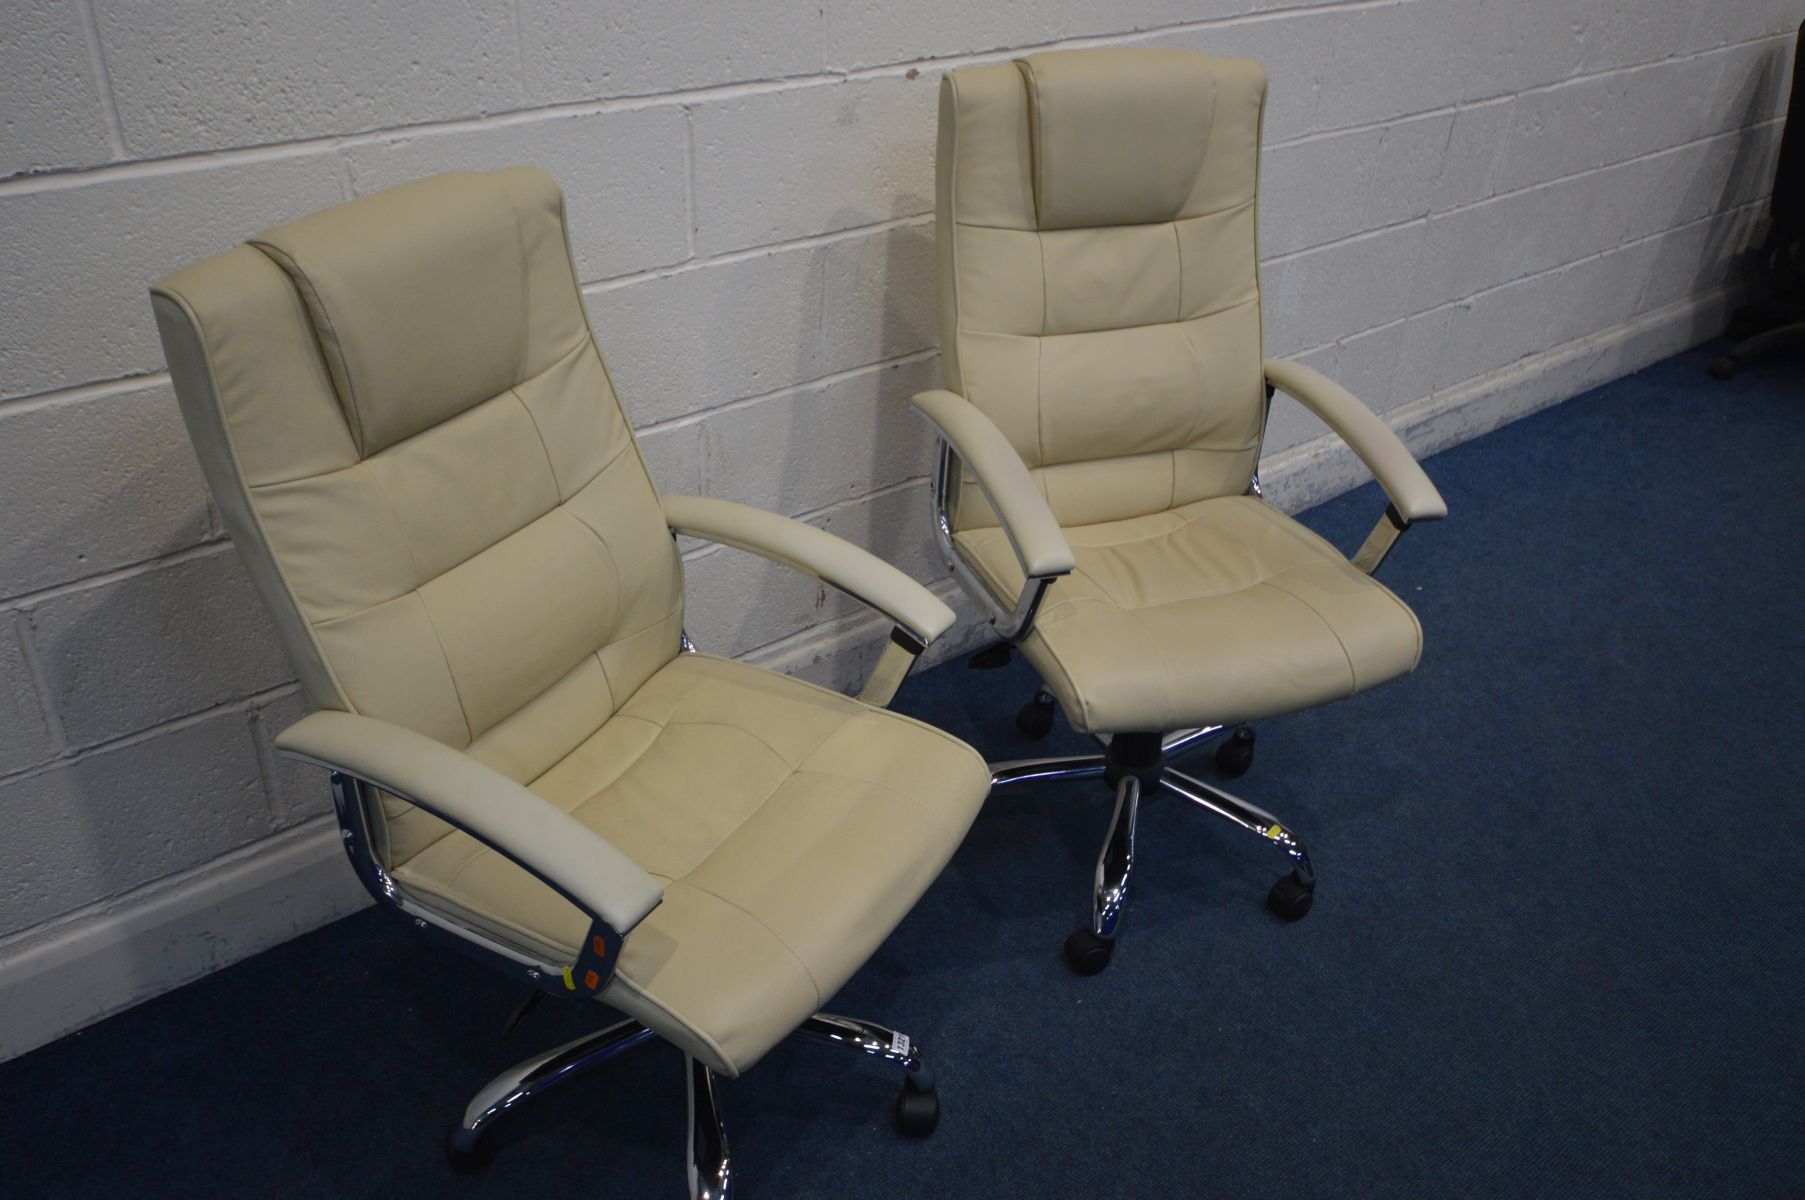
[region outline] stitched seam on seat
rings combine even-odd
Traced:
[[[1186,434],[1179,444],[1181,447],[1190,445],[1196,440],[1198,427],[1202,422],[1205,412],[1206,396],[1199,394],[1196,399],[1192,420],[1188,426]],[[1174,323],[1177,329],[1188,353],[1198,368],[1200,376],[1202,372],[1202,358],[1191,338],[1184,321]],[[1176,493],[1176,461],[1174,455],[1174,498]]]
[[[1420,620],[1411,608],[1387,586],[1372,576],[1353,568],[1349,563],[1350,569],[1364,582],[1372,585],[1383,595],[1392,601],[1411,622],[1415,631],[1416,651],[1415,660],[1419,663],[1424,645],[1423,633]]]
[[[1057,233],[1153,226],[1164,223],[1171,224],[1181,221],[1197,221],[1230,213],[1254,204],[1257,199],[1257,195],[1226,207],[1198,214],[1145,221],[1121,221],[1103,225],[1062,227],[1049,231]],[[1041,232],[1009,226],[992,225],[956,219],[953,224],[961,227],[1019,232]]]
[[[441,653],[445,668],[466,727],[467,745],[477,739],[474,728],[447,650],[423,590],[424,582],[420,578],[420,573],[410,540],[403,529],[403,544],[408,553],[413,575],[416,581],[411,593],[417,596],[429,628]],[[378,472],[371,470],[370,475],[397,527],[402,528],[394,505]]]
[[[517,936],[538,943],[551,954],[574,953],[580,942],[566,946],[558,944],[555,939],[520,922],[478,905],[467,892],[453,893],[436,880],[419,880],[397,874],[396,878],[404,890],[429,895],[450,913],[480,928]],[[509,859],[515,865],[520,865],[517,860]]]
[[[1048,319],[1048,287],[1043,234],[1037,230],[1036,237],[1041,261],[1040,270],[1042,289],[1042,313],[1040,334],[1036,342],[1036,393],[1037,459],[1036,466],[1045,466],[1047,458],[1044,443],[1044,350]]]
[[[343,345],[313,281],[287,252],[270,243],[254,239],[247,243],[275,260],[296,284],[298,290],[304,286],[306,296],[312,297],[312,303],[305,305],[311,317],[315,312],[324,321],[335,350],[333,355],[326,354],[316,326],[315,339],[330,379],[332,362],[336,359],[343,377],[344,393],[340,402],[347,410],[347,416],[354,419],[353,439],[360,458],[366,458],[366,437],[361,406],[356,402],[348,364],[345,363]]]
[[[988,765],[982,756],[972,746],[944,730],[912,717],[873,705],[866,705],[867,711],[853,715],[860,717],[872,717],[903,722],[911,726],[919,732],[929,734],[959,750],[982,765],[988,775]]]
[[[663,727],[665,732],[678,728],[720,728],[743,734],[767,750],[793,774],[798,769],[798,764],[792,762],[764,738],[744,727],[720,721],[686,720],[673,720]]]
[[[520,394],[517,386],[508,389],[507,394],[514,397],[535,433],[545,459],[549,474],[553,481],[554,492],[559,498],[552,508],[561,507],[568,498],[564,494],[559,481],[557,470],[549,451],[543,432],[530,408]]]
[[[533,273],[525,236],[525,224],[521,210],[511,189],[504,185],[500,189],[513,217],[513,230],[520,263],[523,284],[532,277]],[[514,374],[518,385],[524,375],[530,343],[532,291],[531,286],[524,286],[517,336],[519,349]],[[554,469],[553,476],[556,488],[556,474]]]
[[[1188,337],[1190,327],[1215,317],[1258,302],[1260,296],[1256,293],[1244,298],[1230,301],[1215,308],[1176,321],[1154,320],[1082,329],[1070,329],[1040,334],[1024,334],[985,329],[969,331],[983,336],[1003,338],[1032,338],[1038,336],[1053,339],[1065,339],[1095,337],[1124,332],[1176,327]]]
[[[647,624],[631,632],[615,636],[604,646],[593,652],[599,657],[601,651],[628,641],[656,628],[661,624],[667,621],[678,612],[678,606],[673,605],[669,610]],[[604,664],[604,675],[606,678],[606,669]],[[612,685],[610,681],[610,688],[612,696]]]
[[[912,806],[921,802],[922,797],[918,794],[907,792],[890,784],[867,777],[847,774],[815,768],[804,767],[795,771],[793,775],[809,775],[846,783],[854,783],[887,793]]]
[[[1274,511],[1264,501],[1242,496],[1250,502],[1239,507],[1256,513],[1271,525],[1287,534],[1293,541],[1320,553],[1328,543],[1308,529]],[[1331,545],[1327,547],[1333,554],[1331,561],[1338,561],[1345,564],[1347,560]]]
[[[691,873],[699,869],[713,858],[728,841],[758,815],[773,796],[797,773],[796,768],[791,768],[767,793],[733,828],[725,833],[703,859],[691,869]],[[856,711],[842,714],[842,719],[813,745],[803,757],[804,761],[849,721],[860,713]],[[686,702],[696,689],[692,689],[690,693],[686,693],[682,702]],[[677,710],[673,709],[671,723],[676,723]],[[829,693],[843,700],[837,693]],[[777,755],[783,761],[788,761]]]
[[[1174,239],[1178,278],[1178,291],[1174,323],[1183,322],[1184,300],[1184,259],[1182,241],[1179,235],[1178,219],[1174,218],[1170,223]]]
[[[817,1007],[824,1002],[821,986],[806,962],[778,931],[761,917],[734,901],[685,877],[682,881],[685,885],[713,898],[741,913],[764,929],[790,954],[809,981],[812,989],[815,993]]]
[[[1037,623],[1022,645],[1038,641],[1040,647],[1063,682],[1065,690],[1076,699],[1080,710],[1079,716],[1088,731],[1091,724],[1091,706],[1083,691],[1077,686],[1069,669],[1060,658],[1054,647],[1048,642]],[[1075,603],[1074,601],[1064,601],[1059,607]],[[1047,610],[1043,609],[1043,616]]]
[[[672,728],[685,725],[701,727],[706,726],[716,726],[735,730],[746,734],[762,745],[789,768],[771,789],[745,817],[723,836],[700,862],[689,869],[693,871],[703,863],[707,862],[710,857],[748,821],[760,811],[773,795],[791,778],[797,773],[796,768],[792,767],[783,756],[757,736],[739,727],[717,722],[683,722],[675,721],[661,725],[646,718],[640,717],[633,718],[649,724],[656,725],[662,733],[667,732]],[[621,771],[606,785],[592,793],[570,809],[565,810],[569,815],[576,816],[578,810],[597,800],[602,794],[619,783],[644,757],[657,743],[657,736],[650,740]],[[446,878],[445,886],[450,886],[461,873],[486,853],[497,853],[492,847],[482,846],[478,852],[458,867],[451,875]],[[586,737],[584,741],[590,740]]]
[[[1137,459],[1155,459],[1160,456],[1171,454],[1174,449],[1198,453],[1240,454],[1257,448],[1258,442],[1243,446],[1225,447],[1184,445],[1175,448],[1141,451],[1118,455],[1101,455],[1096,457],[1065,459],[1033,469],[1043,472],[1058,467],[1064,467],[1094,463],[1122,463]]]
[[[891,711],[887,707],[864,702],[799,678],[784,676],[787,683],[797,685],[835,700],[854,706],[854,710],[844,714],[845,720],[807,752],[811,755],[839,728],[852,719],[876,716],[884,719],[904,722],[923,732],[928,733],[975,756],[975,751],[966,743],[942,729],[907,715]]]
[[[613,613],[617,618],[623,611],[624,582],[622,572],[610,546],[600,532],[564,504],[560,504],[555,511],[562,513],[592,535],[603,550],[612,572],[615,589]],[[623,640],[645,630],[641,629],[630,634],[606,640],[604,645]],[[656,621],[644,628],[649,629],[658,623]],[[592,653],[599,653],[600,646]],[[667,613],[660,621],[669,617]]]
[[[444,643],[424,594],[420,589],[416,588],[414,593],[418,596],[429,628],[439,648],[462,716],[465,722],[467,735],[467,745],[474,742],[477,737],[464,700],[461,689]]]
[[[1212,317],[1221,315],[1250,304],[1258,304],[1259,296],[1257,292],[1253,296],[1223,304],[1219,307],[1205,311],[1183,319],[1177,322],[1181,330],[1190,325]]]
[[[701,1030],[698,1023],[680,1013],[663,1000],[653,996],[642,987],[617,971],[610,981],[619,983],[623,989],[630,992],[649,1006],[662,1012],[674,1023],[683,1027],[686,1031],[711,1049],[720,1062],[727,1064],[737,1077],[738,1067],[713,1038]]]
[[[1077,548],[1092,550],[1107,550],[1170,537],[1183,531],[1192,522],[1179,518],[1183,523],[1179,527],[1161,530],[1151,533],[1118,541],[1083,545]],[[1169,509],[1149,516],[1177,515],[1173,510]],[[1081,529],[1088,527],[1080,526],[1074,528]],[[1147,518],[1132,518],[1138,520]]]
[[[785,773],[731,829],[727,831],[701,859],[689,868],[684,877],[686,882],[689,876],[712,860],[733,837],[761,812],[769,801],[794,775],[796,771],[792,770]]]
[[[592,484],[624,457],[629,451],[638,449],[636,441],[630,430],[622,445],[586,480],[571,491],[572,499]],[[648,482],[650,478],[648,470],[647,475]]]
[[[313,476],[305,476],[291,482],[309,481],[350,470],[359,466],[367,466],[390,509],[391,515],[404,542],[408,539],[406,530],[399,520],[398,512],[381,481],[381,477],[374,465],[378,460],[388,458],[395,451],[415,439],[442,427],[446,422],[440,422],[419,433],[402,440],[351,466]],[[503,533],[494,540],[463,554],[460,560],[433,578],[437,578],[472,560],[505,541],[509,538],[557,511],[564,503],[557,499],[553,504],[522,523]],[[506,391],[469,407],[447,421],[469,414],[508,395],[513,395],[525,406],[511,387]],[[415,569],[416,586],[423,581],[419,580],[420,572],[416,564]],[[556,476],[553,471],[554,493],[557,492]],[[541,435],[539,439],[543,451],[545,446]],[[412,548],[410,543],[409,550],[412,562]],[[537,426],[535,422],[533,426],[537,437]],[[532,420],[530,410],[527,417]]]
[[[617,709],[614,686],[610,677],[599,648],[591,653],[589,657],[594,659],[602,678],[607,694],[608,713],[610,718],[616,713]],[[602,727],[598,725],[596,729],[591,731],[583,740],[593,736]],[[602,725],[606,725],[608,718],[604,718]]]
[[[637,714],[627,714],[616,710],[606,721],[568,753],[554,763],[527,785],[529,789],[541,779],[566,761],[612,721],[622,719],[637,720],[654,726],[662,732],[665,724]],[[658,738],[654,737],[634,755],[631,761],[606,785],[588,794],[565,811],[573,816],[581,808],[597,799],[600,795],[623,779],[656,744]],[[706,676],[699,676],[675,703],[679,706],[705,680]]]
[[[1342,638],[1332,624],[1318,609],[1302,596],[1269,579],[1261,582],[1260,586],[1266,587],[1291,597],[1313,614],[1329,632],[1342,652],[1349,668],[1350,686],[1353,692],[1360,690],[1358,676],[1351,654]]]
[[[477,861],[487,855],[496,853],[495,849],[477,840],[475,850],[469,857],[447,876],[441,886],[447,889],[451,888],[461,874]],[[510,857],[509,861],[519,863]]]

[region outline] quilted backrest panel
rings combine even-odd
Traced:
[[[211,489],[315,706],[371,714],[459,748],[524,783],[569,753],[678,650],[682,610],[680,569],[660,504],[588,327],[569,254],[560,191],[544,171],[520,169],[435,176],[304,218],[161,281],[152,292],[179,399]]]
[[[1256,216],[1258,153],[1267,77],[1259,64],[1167,49],[1125,48],[1057,52],[949,73],[942,82],[937,172],[943,368],[947,383],[993,419],[1024,459],[1062,525],[1128,518],[1246,489],[1257,460],[1265,413]],[[996,523],[975,487],[962,487],[955,515],[962,528]]]

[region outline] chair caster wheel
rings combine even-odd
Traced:
[[[495,1146],[493,1140],[479,1135],[474,1136],[460,1126],[455,1125],[450,1129],[446,1142],[446,1153],[449,1164],[456,1173],[467,1175],[479,1174],[491,1164],[495,1156]]]
[[[1014,721],[1019,731],[1030,740],[1039,740],[1047,736],[1053,726],[1054,700],[1049,694],[1043,692],[1038,694],[1019,710]]]
[[[1708,374],[1713,378],[1719,380],[1731,380],[1736,374],[1739,367],[1738,361],[1733,357],[1726,355],[1717,359],[1708,367]]]
[[[1064,945],[1064,954],[1071,969],[1079,975],[1090,976],[1098,974],[1108,966],[1113,952],[1114,939],[1101,938],[1088,929],[1079,929],[1069,936]]]
[[[1215,755],[1216,771],[1224,778],[1233,779],[1244,775],[1252,765],[1255,742],[1255,733],[1250,727],[1240,726],[1217,749]]]
[[[1304,883],[1295,872],[1279,879],[1268,893],[1267,906],[1276,915],[1288,922],[1298,921],[1308,914],[1313,904],[1314,885]]]
[[[902,1135],[913,1138],[926,1138],[935,1131],[939,1118],[939,1105],[936,1092],[929,1090],[919,1090],[906,1082],[897,1098],[893,1113],[896,1127]]]

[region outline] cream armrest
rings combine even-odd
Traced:
[[[661,902],[663,889],[657,880],[604,838],[548,801],[460,751],[411,730],[367,716],[328,710],[315,712],[283,732],[275,741],[280,753],[355,777],[416,805],[458,827],[521,865],[620,935],[629,931]]]
[[[1058,523],[1015,449],[989,418],[963,398],[950,391],[935,389],[915,395],[912,404],[971,470],[999,518],[1027,578],[1047,578],[1068,574],[1074,567],[1074,556]]]
[[[1438,519],[1447,516],[1447,504],[1405,445],[1385,422],[1342,387],[1309,367],[1269,358],[1264,365],[1266,381],[1298,400],[1330,426],[1371,470],[1405,524]]]
[[[954,611],[920,583],[890,564],[836,536],[802,522],[731,501],[673,494],[662,498],[666,519],[673,531],[757,554],[819,579],[890,617],[898,627],[925,647],[954,624]]]

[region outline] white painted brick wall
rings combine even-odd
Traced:
[[[25,928],[73,909],[199,864],[274,831],[248,726],[240,714],[226,713],[194,721],[87,755],[55,770],[37,771],[0,782],[0,817],[9,833],[0,843],[0,911]]]
[[[1271,71],[1261,222],[1270,352],[1299,355],[1442,444],[1460,433],[1439,408],[1485,390],[1527,395],[1523,363],[1547,361],[1576,387],[1666,345],[1649,328],[1711,332],[1660,314],[1714,311],[1761,214],[1780,134],[1801,0],[927,0],[695,0],[604,6],[576,0],[249,0],[228,6],[197,0],[12,0],[0,26],[0,820],[0,982],[19,952],[166,899],[169,878],[204,880],[208,861],[295,842],[327,807],[319,773],[275,760],[270,739],[305,707],[204,494],[172,402],[144,292],[150,279],[309,210],[439,170],[537,162],[566,187],[579,274],[603,348],[661,486],[757,503],[847,535],[926,579],[939,579],[924,527],[929,443],[905,411],[908,394],[937,380],[932,213],[935,88],[945,68],[1053,45],[1153,44],[1256,57]],[[692,631],[704,645],[843,683],[870,660],[860,609],[770,563],[684,541]],[[1316,462],[1321,426],[1284,401],[1274,409],[1268,453]],[[256,948],[208,949],[207,966]],[[1290,495],[1332,487],[1298,476]]]

